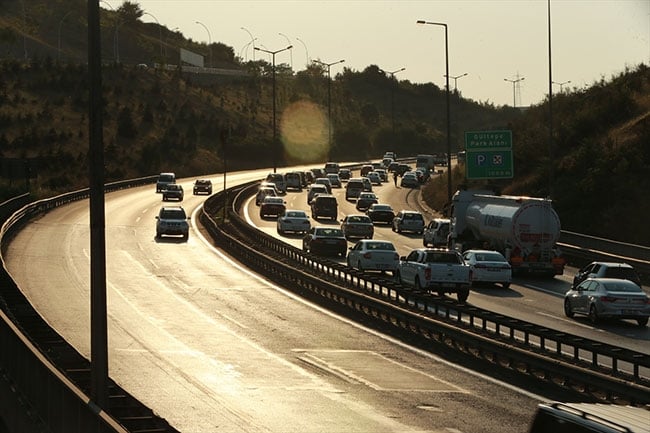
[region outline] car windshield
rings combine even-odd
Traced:
[[[458,257],[454,254],[450,253],[438,252],[428,252],[426,255],[426,263],[448,263],[455,264],[459,263]]]
[[[407,213],[405,214],[404,215],[404,219],[409,220],[409,219],[416,220],[421,220],[423,219],[422,215],[419,214]]]
[[[368,217],[364,216],[351,216],[348,218],[348,222],[351,223],[370,223],[370,221]]]
[[[320,228],[315,231],[315,234],[319,236],[334,237],[343,237],[343,233],[340,229],[330,228]]]
[[[299,211],[290,211],[292,212],[287,212],[286,216],[288,217],[297,218],[306,218],[307,216],[305,212]]]
[[[480,261],[499,262],[504,262],[506,261],[504,257],[500,254],[496,253],[478,253],[480,254],[476,254],[476,261]]]
[[[186,215],[183,209],[164,209],[161,211],[160,218],[163,219],[178,219],[182,220],[186,218]]]
[[[372,208],[372,210],[379,211],[388,211],[393,209],[390,206],[386,205],[374,205]]]
[[[264,202],[268,204],[283,204],[283,200],[282,198],[272,197],[267,197]]]
[[[613,281],[604,283],[602,283],[607,292],[621,292],[638,293],[642,292],[641,288],[635,284],[624,281]]]
[[[628,279],[634,281],[639,280],[634,270],[630,268],[624,267],[608,267],[604,275],[609,278],[613,278]]]

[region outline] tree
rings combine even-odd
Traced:
[[[137,2],[125,0],[122,4],[117,10],[117,12],[123,22],[129,23],[133,23],[135,22],[144,15],[144,12],[140,6]]]

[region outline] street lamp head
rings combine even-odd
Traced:
[[[423,20],[418,20],[417,19],[416,24],[424,24],[427,23]]]

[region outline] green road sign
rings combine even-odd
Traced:
[[[465,132],[466,161],[466,179],[489,179],[512,178],[513,174],[512,137],[511,131],[481,131],[477,132]]]

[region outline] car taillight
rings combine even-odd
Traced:
[[[600,299],[601,302],[615,302],[617,299],[615,297],[607,296],[601,296]]]
[[[487,267],[489,266],[482,264],[476,264],[475,263],[474,268],[483,269],[489,268]]]
[[[424,273],[425,279],[426,280],[430,280],[431,278],[431,270],[430,268],[426,268]]]
[[[370,259],[371,257],[371,253],[369,252],[367,252],[363,254],[363,257],[366,259]]]

